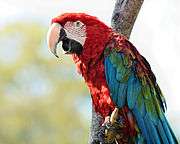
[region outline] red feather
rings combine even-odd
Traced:
[[[94,107],[96,112],[98,112],[104,117],[110,115],[114,108],[115,107],[113,101],[111,100],[109,88],[108,88],[105,77],[104,62],[104,57],[103,53],[107,43],[110,40],[112,32],[112,29],[100,21],[95,17],[82,13],[66,13],[64,14],[59,16],[53,19],[52,22],[53,23],[55,22],[61,24],[62,26],[68,21],[79,21],[83,22],[86,26],[87,39],[84,45],[82,54],[77,56],[76,54],[73,55],[73,59],[76,64],[79,73],[81,73],[85,80],[90,90]]]

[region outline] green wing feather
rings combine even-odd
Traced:
[[[148,144],[154,143],[159,144],[163,143],[167,144],[178,143],[164,115],[165,110],[166,106],[165,100],[157,83],[154,75],[151,69],[149,64],[144,57],[140,55],[134,46],[126,39],[123,44],[121,42],[121,46],[116,48],[107,47],[105,51],[105,62],[104,60],[106,79],[111,93],[111,97],[117,107],[121,108],[127,105],[134,115],[143,138],[144,138]]]

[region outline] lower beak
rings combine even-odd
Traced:
[[[47,34],[47,42],[49,50],[58,58],[60,57],[58,56],[56,51],[58,43],[63,40],[66,36],[66,35],[65,31],[61,25],[57,23],[53,23],[50,27]]]

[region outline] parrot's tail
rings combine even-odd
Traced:
[[[145,123],[145,125],[143,126],[145,129],[144,128],[141,134],[140,132],[137,136],[135,142],[136,140],[135,144],[178,144],[178,142],[175,135],[170,126],[165,116],[163,115],[156,124]],[[140,126],[141,128],[139,129],[142,129],[142,127]],[[148,134],[148,138],[147,140],[147,136]]]

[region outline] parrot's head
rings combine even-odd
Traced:
[[[95,17],[82,13],[65,13],[52,19],[52,23],[50,27],[48,32],[47,39],[48,46],[51,52],[57,57],[58,57],[56,50],[57,46],[58,43],[62,42],[62,48],[65,52],[67,54],[73,54],[79,57],[84,57],[84,59],[87,59],[95,57],[103,52],[105,45],[108,41],[112,30],[106,25]]]

